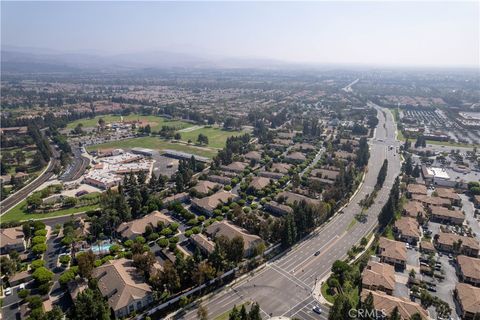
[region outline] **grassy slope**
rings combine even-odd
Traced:
[[[139,147],[148,148],[156,150],[170,149],[195,154],[197,155],[211,158],[216,155],[217,151],[212,149],[198,148],[194,146],[190,146],[182,144],[169,142],[161,139],[157,137],[138,137],[140,138],[135,138],[118,141],[113,141],[97,145],[87,147],[88,151],[95,150],[101,148],[128,148]]]
[[[75,208],[64,209],[57,211],[46,213],[28,213],[25,211],[26,207],[26,200],[24,200],[18,204],[5,214],[1,216],[1,222],[17,221],[33,219],[38,219],[69,215],[76,213],[97,209],[100,206],[96,205],[86,206]]]
[[[188,141],[189,139],[196,143],[199,134],[201,133],[207,136],[209,140],[208,147],[219,148],[223,148],[225,145],[228,137],[241,135],[245,133],[244,131],[228,131],[217,128],[209,128],[205,127],[201,128],[188,132],[180,132],[182,141]]]
[[[194,125],[187,122],[173,120],[169,120],[165,118],[154,116],[144,116],[133,114],[131,115],[125,116],[122,118],[126,121],[130,121],[139,119],[148,122],[153,130],[157,131],[160,130],[163,125],[173,126],[181,129],[193,126]],[[84,127],[95,127],[98,123],[98,119],[103,118],[106,123],[117,121],[120,121],[120,115],[104,115],[102,116],[98,116],[92,119],[82,119],[71,122],[67,125],[67,129],[72,129],[76,127],[78,123],[82,123]]]

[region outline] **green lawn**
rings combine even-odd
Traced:
[[[334,296],[333,296],[328,293],[329,289],[329,287],[327,283],[327,281],[326,281],[322,284],[321,288],[321,292],[323,297],[329,302],[333,304],[335,299]]]
[[[153,116],[145,116],[133,114],[127,116],[123,116],[124,121],[140,120],[148,122],[153,130],[156,131],[160,130],[163,125],[173,126],[179,129],[187,128],[193,126],[193,124],[187,122],[174,120],[169,120],[165,118],[161,117]],[[95,127],[98,123],[99,118],[103,118],[107,124],[110,122],[117,122],[121,120],[120,115],[104,115],[102,116],[98,116],[92,119],[82,119],[71,122],[67,125],[67,129],[73,129],[80,123],[82,123],[84,127]]]
[[[61,216],[65,216],[81,212],[97,209],[100,206],[96,205],[86,206],[75,208],[64,209],[52,212],[46,213],[26,213],[26,200],[23,200],[9,211],[1,216],[1,222],[19,221],[33,219],[39,219],[55,217]]]
[[[218,148],[220,149],[224,147],[226,143],[228,137],[241,135],[245,133],[245,131],[229,131],[223,130],[219,128],[207,127],[202,127],[204,128],[199,128],[195,130],[187,132],[180,132],[181,136],[181,140],[185,141],[192,140],[195,144],[200,133],[201,133],[207,136],[209,140],[208,147]]]
[[[97,145],[87,147],[87,150],[91,151],[103,148],[130,148],[137,147],[148,148],[156,150],[172,149],[173,150],[190,153],[200,156],[211,158],[217,154],[217,150],[209,148],[201,148],[178,143],[169,142],[162,139],[158,137],[138,137],[140,138],[135,138],[117,141],[113,141]]]
[[[229,310],[214,318],[214,320],[228,320],[229,318],[230,312],[231,312],[233,308]],[[243,304],[239,304],[241,305],[236,306],[237,310],[239,310],[241,309]],[[246,302],[245,305],[247,312],[249,311],[248,306],[248,304],[250,303]]]

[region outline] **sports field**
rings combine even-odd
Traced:
[[[228,137],[241,135],[245,133],[245,131],[229,131],[223,130],[219,128],[209,127],[200,127],[194,130],[188,130],[180,132],[182,141],[186,141],[190,140],[194,143],[196,143],[199,134],[203,134],[207,136],[209,141],[207,146],[212,148],[216,148],[220,149],[224,147],[226,143]]]
[[[175,127],[178,129],[182,129],[187,128],[193,126],[193,124],[187,122],[174,120],[170,120],[162,117],[152,116],[145,116],[133,114],[127,116],[123,116],[123,120],[126,121],[140,120],[146,122],[151,126],[152,130],[156,131],[160,130],[162,126],[166,125]],[[67,125],[67,129],[74,129],[79,123],[83,124],[83,128],[93,127],[97,126],[99,119],[103,118],[107,124],[111,122],[118,122],[121,120],[121,116],[117,115],[103,115],[90,119],[81,119],[71,122]]]
[[[113,141],[97,145],[93,145],[86,148],[89,151],[105,148],[129,148],[138,147],[147,148],[155,150],[159,150],[170,149],[194,154],[200,156],[211,158],[217,154],[217,150],[212,148],[204,147],[199,147],[191,145],[187,145],[182,143],[176,143],[167,141],[162,139],[158,137],[150,136],[152,137],[142,137],[123,140],[117,141]]]

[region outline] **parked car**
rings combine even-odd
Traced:
[[[322,311],[320,307],[318,306],[314,306],[312,309],[315,313],[320,314],[322,314]]]
[[[6,290],[5,288],[5,293],[4,291],[5,296],[8,296],[12,294],[12,290],[9,286]]]

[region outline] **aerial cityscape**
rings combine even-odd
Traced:
[[[60,2],[1,2],[0,245],[0,320],[164,319],[237,320],[286,319],[480,319],[480,6],[478,2],[443,3],[385,2]]]

